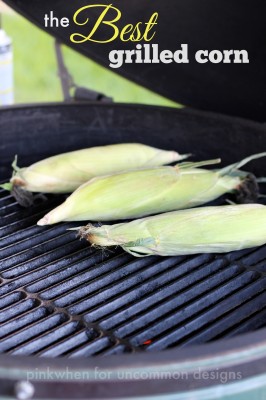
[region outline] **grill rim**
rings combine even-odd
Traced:
[[[238,382],[242,382],[254,377],[265,384],[261,376],[266,373],[266,327],[257,331],[240,335],[227,339],[222,339],[209,343],[198,345],[193,345],[186,348],[177,348],[154,353],[152,352],[112,355],[104,357],[66,359],[65,357],[53,358],[41,358],[34,356],[18,356],[0,355],[0,390],[6,393],[7,387],[14,387],[14,383],[27,379],[27,373],[46,370],[59,373],[67,367],[69,371],[82,371],[93,374],[95,370],[102,371],[110,371],[113,377],[118,376],[119,371],[129,371],[133,372],[146,371],[170,371],[173,377],[176,371],[185,371],[188,367],[189,379],[184,380],[168,379],[160,379],[160,388],[158,388],[158,380],[152,379],[131,379],[125,380],[95,379],[78,380],[74,382],[60,376],[55,379],[29,379],[35,387],[36,393],[35,398],[42,398],[41,394],[44,390],[47,396],[53,394],[52,398],[60,398],[60,386],[64,392],[65,399],[68,392],[71,396],[71,388],[79,389],[79,398],[90,393],[96,399],[101,397],[106,389],[107,398],[118,398],[132,394],[136,395],[181,393],[203,389],[211,389],[220,384],[219,379],[193,379],[193,372],[198,370],[212,372],[219,370],[241,373],[242,377]],[[56,395],[54,391],[55,383],[57,388]],[[69,393],[66,389],[67,384],[69,388]]]
[[[91,101],[92,102],[81,101],[76,101],[72,103],[58,102],[36,103],[31,103],[6,106],[2,106],[0,110],[0,116],[10,113],[32,111],[38,112],[43,110],[50,111],[48,110],[54,111],[56,108],[61,110],[66,109],[84,108],[85,109],[117,109],[133,111],[141,111],[146,110],[154,113],[155,115],[160,112],[167,113],[172,116],[173,115],[191,118],[202,118],[214,122],[223,122],[230,125],[238,124],[242,127],[251,130],[256,130],[258,134],[265,135],[265,122],[256,121],[249,118],[245,118],[238,116],[234,116],[212,111],[200,110],[195,108],[189,107],[174,108],[174,107],[136,103],[102,103]],[[143,137],[142,143],[150,145],[150,144],[146,137]],[[250,155],[250,152],[245,152],[245,154],[239,158]],[[8,179],[8,176],[3,176],[0,180]],[[105,144],[112,144],[117,142],[111,141]],[[199,153],[197,157],[201,157]],[[224,161],[220,164],[223,165]]]
[[[147,104],[137,103],[125,103],[121,102],[105,103],[100,103],[96,101],[81,101],[75,100],[75,102],[63,102],[58,101],[50,102],[43,102],[25,103],[1,106],[0,113],[7,111],[14,111],[19,110],[34,109],[38,110],[41,106],[42,109],[54,108],[59,106],[69,108],[78,107],[82,107],[115,108],[128,108],[137,110],[139,108],[144,109],[157,110],[161,110],[166,111],[172,113],[178,113],[199,116],[207,116],[213,119],[217,119],[217,118],[229,121],[241,122],[247,124],[251,126],[261,127],[261,128],[265,127],[265,121],[260,121],[254,120],[250,118],[246,118],[239,116],[235,116],[226,114],[219,112],[205,110],[201,110],[197,108],[186,106],[178,106],[174,107],[168,106]]]

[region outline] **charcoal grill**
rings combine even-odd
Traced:
[[[50,209],[62,202],[63,197],[50,195],[29,209],[22,209],[8,193],[2,190],[0,196],[0,395],[6,397],[45,399],[49,398],[124,399],[134,398],[197,399],[214,399],[231,395],[238,399],[252,398],[264,399],[266,391],[266,315],[265,272],[266,246],[227,254],[210,254],[185,257],[152,257],[137,259],[118,249],[103,251],[90,248],[84,241],[78,241],[73,232],[66,229],[77,224],[62,224],[47,228],[36,227],[36,221]],[[5,181],[10,175],[10,166],[15,154],[19,154],[19,165],[28,165],[42,158],[63,152],[96,145],[136,141],[166,149],[174,148],[183,153],[195,151],[198,159],[222,157],[224,166],[266,148],[265,124],[246,119],[190,109],[181,110],[137,105],[87,103],[57,104],[14,107],[0,110],[0,180]],[[258,176],[265,175],[265,161],[258,160],[249,165],[249,170]],[[20,2],[12,2],[20,11],[25,12]],[[258,120],[265,120],[258,106]],[[219,101],[212,107],[219,109]]]
[[[97,374],[84,383],[70,382],[57,386],[47,373],[45,386],[38,372],[47,370],[64,371],[66,366],[70,369],[102,371],[106,368],[111,373],[141,369],[147,374],[154,370],[185,371],[185,364],[189,361],[191,369],[210,367],[214,369],[221,364],[225,371],[239,371],[243,377],[255,375],[260,367],[265,369],[264,335],[266,322],[265,265],[266,247],[225,254],[162,258],[152,257],[137,259],[117,249],[106,252],[89,248],[87,244],[75,238],[75,233],[66,230],[71,224],[62,224],[47,229],[36,226],[36,222],[47,210],[62,202],[62,196],[48,196],[47,200],[29,209],[22,209],[11,196],[2,190],[0,240],[1,274],[0,299],[2,378],[7,374],[8,379],[2,380],[2,389],[13,390],[14,380],[32,377],[37,399],[52,394],[56,398],[66,398],[85,393],[92,398],[118,398],[133,395],[156,394],[208,386],[217,384],[219,380],[198,381],[190,379],[151,381],[114,379],[101,379]],[[262,124],[201,112],[138,106],[112,105],[57,105],[5,109],[0,111],[1,153],[1,180],[8,177],[13,156],[17,151],[20,155],[19,162],[24,165],[58,152],[106,143],[135,140],[165,148],[177,147],[183,152],[196,147],[200,158],[215,157],[222,153],[225,164],[260,150],[265,146],[265,129]],[[263,170],[263,160],[250,165],[251,171],[260,176]],[[254,363],[252,352],[257,363],[248,369],[246,363]]]

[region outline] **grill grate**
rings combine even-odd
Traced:
[[[46,229],[35,226],[38,219],[62,200],[61,196],[49,196],[47,201],[30,209],[22,209],[7,192],[0,190],[0,325],[0,352],[15,355],[37,355],[43,357],[88,357],[94,355],[106,355],[146,350],[156,351],[171,347],[202,343],[260,328],[266,325],[266,246],[222,255],[201,255],[186,257],[151,257],[136,259],[118,249],[106,252],[89,248],[85,242],[76,240],[74,233],[65,229],[76,224],[63,224]]]

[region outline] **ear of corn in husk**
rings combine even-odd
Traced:
[[[126,251],[136,256],[158,255],[163,256],[185,255],[203,253],[221,253],[259,246],[266,243],[266,207],[258,204],[251,204],[247,205],[222,206],[214,207],[203,207],[167,213],[119,224],[96,227],[90,224],[85,227],[79,228],[79,234],[88,240],[92,245],[97,247],[120,246]]]
[[[43,219],[38,222],[39,225],[53,224],[62,221],[74,221],[85,220],[102,221],[132,218],[185,207],[189,202],[193,205],[202,188],[211,188],[216,182],[216,175],[206,170],[174,167],[157,167],[159,168],[145,169],[122,173],[93,179],[79,188],[62,204],[47,214]],[[223,189],[217,188],[220,192],[225,190],[223,186]],[[193,184],[191,184],[191,176],[193,180]],[[228,183],[226,179],[223,185]],[[235,177],[233,180],[235,186]]]
[[[36,163],[26,168],[18,168],[15,161],[13,164],[14,173],[10,182],[12,186],[3,185],[2,187],[6,189],[12,189],[12,187],[20,187],[24,190],[32,192],[55,193],[68,193],[72,192],[85,182],[94,177],[115,173],[120,171],[148,167],[153,167],[171,163],[185,158],[189,155],[181,155],[174,151],[167,151],[136,143],[127,143],[125,144],[119,144],[95,147],[66,153],[51,157]]]
[[[221,160],[212,160],[198,163],[182,163],[174,167],[163,167],[127,172],[93,179],[80,187],[62,204],[50,212],[37,223],[41,225],[48,225],[63,221],[79,221],[83,220],[100,221],[109,221],[121,219],[131,219],[153,214],[194,207],[206,203],[219,197],[225,193],[234,191],[243,185],[248,174],[237,169],[240,164],[234,164],[220,170],[208,170],[197,167],[216,162]],[[241,166],[246,162],[258,157],[258,154],[241,161]],[[262,152],[259,156],[266,155]]]

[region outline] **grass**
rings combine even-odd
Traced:
[[[61,101],[62,97],[61,89],[59,79],[57,75],[57,67],[54,48],[54,39],[49,35],[29,22],[24,18],[15,13],[4,14],[3,21],[3,27],[13,41],[14,61],[15,99],[16,103],[42,102]],[[179,105],[137,85],[115,74],[109,70],[102,67],[71,49],[65,46],[63,51],[66,64],[73,77],[76,84],[95,90],[110,96],[117,102],[126,102],[159,105],[178,107]]]

